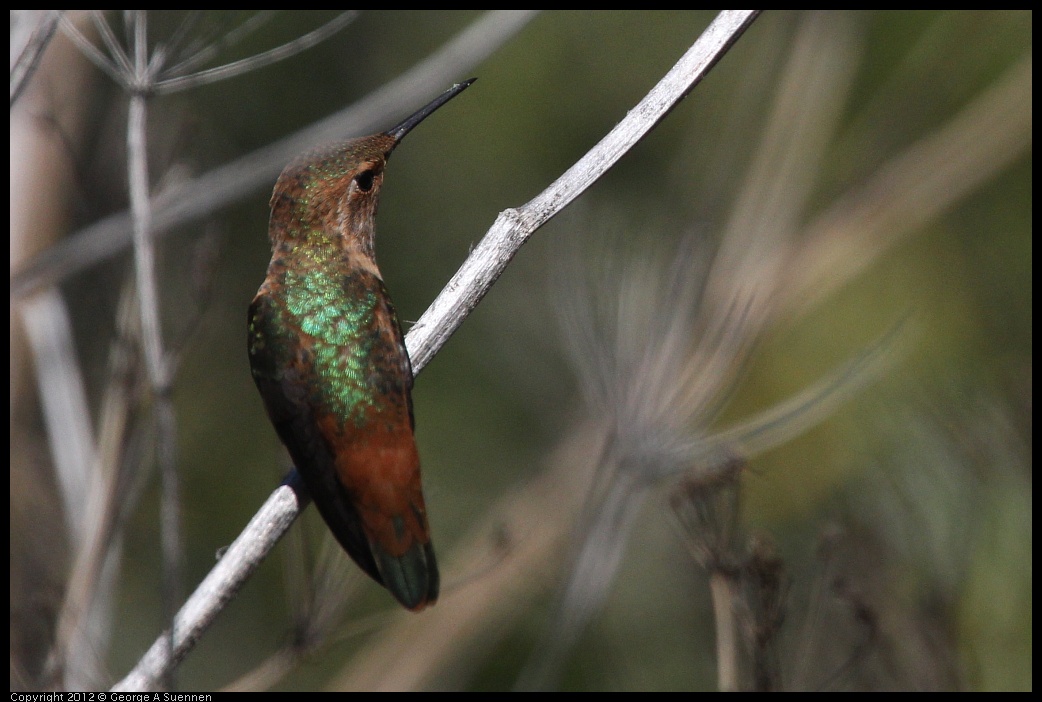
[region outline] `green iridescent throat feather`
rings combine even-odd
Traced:
[[[317,265],[282,269],[278,282],[282,295],[270,301],[271,308],[259,315],[269,319],[253,320],[251,354],[270,354],[276,368],[292,365],[292,348],[299,348],[301,338],[310,339],[308,361],[313,370],[308,389],[312,406],[321,407],[346,423],[363,426],[369,411],[382,409],[386,399],[382,391],[387,379],[373,361],[393,352],[394,341],[379,333],[376,317],[384,288],[380,279],[365,270]]]

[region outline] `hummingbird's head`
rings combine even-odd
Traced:
[[[398,142],[388,134],[377,134],[309,152],[296,159],[284,169],[277,182],[271,200],[271,215],[269,233],[273,248],[295,248],[302,245],[333,244],[345,251],[373,257],[374,223],[387,160]]]
[[[407,133],[441,106],[468,87],[475,78],[454,86],[387,132],[352,140],[304,154],[286,167],[278,179],[270,202],[271,212],[269,234],[274,252],[286,254],[304,247],[325,248],[335,246],[346,255],[360,255],[374,261],[375,218],[385,166],[391,153]]]

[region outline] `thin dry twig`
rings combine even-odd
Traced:
[[[167,73],[171,76],[183,75],[213,58],[222,48],[236,44],[271,20],[276,11],[272,10],[262,10],[241,22],[238,26],[233,26],[218,34],[214,41],[203,47],[201,41],[187,47],[184,53],[188,55],[182,61],[169,67]],[[193,11],[171,39],[169,43],[168,52],[173,53],[177,51],[181,42],[190,35],[193,27],[197,24],[201,11]]]
[[[306,503],[298,495],[299,486],[288,482],[273,493],[188,599],[175,618],[173,631],[163,633],[128,675],[113,687],[113,691],[147,690],[153,688],[193,647],[215,618],[260,564],[277,541],[288,529]]]
[[[94,65],[105,73],[118,84],[126,86],[127,75],[133,71],[121,49],[113,55],[119,59],[119,65],[114,59],[110,59],[83,34],[80,30],[67,16],[62,16],[61,21],[61,28],[66,35]],[[100,35],[106,41],[115,41],[111,36],[111,30],[103,20],[98,18],[99,11],[92,11],[90,15]]]
[[[35,71],[43,54],[54,35],[64,10],[47,10],[41,12],[39,18],[32,18],[28,21],[34,24],[24,38],[24,43],[18,51],[12,51],[14,57],[10,70],[10,104],[12,108]],[[12,46],[17,46],[23,38],[12,35]]]
[[[147,15],[144,10],[131,13],[132,44],[135,75],[130,83],[141,88],[131,93],[128,120],[128,177],[134,238],[135,269],[145,367],[152,391],[152,406],[156,435],[156,459],[159,465],[161,480],[160,533],[163,568],[162,586],[165,621],[173,621],[183,588],[183,549],[180,519],[180,488],[175,451],[176,437],[176,419],[172,405],[172,377],[162,334],[158,285],[156,277],[155,248],[151,224],[152,214],[149,190],[147,155],[147,103],[153,76],[148,57]]]
[[[253,55],[244,59],[186,76],[158,80],[154,85],[154,90],[159,93],[170,93],[201,86],[247,73],[267,66],[302,52],[320,43],[353,22],[361,14],[356,10],[349,10],[342,13],[324,25],[291,41],[262,53]]]

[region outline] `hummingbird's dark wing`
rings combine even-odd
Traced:
[[[338,541],[355,562],[378,583],[384,584],[356,509],[337,476],[334,451],[323,435],[314,415],[314,376],[307,351],[280,320],[278,308],[262,288],[251,305],[248,316],[249,333],[248,346],[252,374],[273,425],[302,476],[321,515]]]

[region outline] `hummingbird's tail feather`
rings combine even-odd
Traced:
[[[439,592],[440,578],[432,544],[428,543],[416,543],[402,555],[397,557],[384,550],[376,543],[372,543],[372,551],[384,585],[401,604],[410,610],[418,611],[436,602]]]

